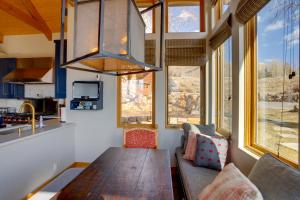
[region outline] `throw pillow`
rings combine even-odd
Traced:
[[[263,200],[262,195],[255,185],[245,176],[237,169],[233,163],[230,163],[219,173],[212,183],[205,188],[198,196],[198,200]]]
[[[201,167],[205,167],[217,170],[221,170],[223,169],[226,162],[227,153],[228,147],[228,142],[225,138],[218,136],[209,136],[201,134],[197,136],[197,143],[196,152],[195,163],[196,165]]]
[[[203,134],[207,135],[214,136],[216,135],[215,130],[215,126],[214,124],[206,125],[196,125],[188,123],[184,123],[183,126],[184,135],[183,152],[185,152],[187,144],[189,132],[191,131],[196,132],[200,131]]]
[[[183,157],[184,159],[194,161],[195,159],[196,150],[197,140],[197,133],[195,133],[191,131],[190,132],[188,138],[187,146],[186,149],[185,153]]]

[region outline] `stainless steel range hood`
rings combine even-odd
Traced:
[[[54,73],[53,69],[54,63],[53,58],[49,57],[42,57],[40,58],[17,58],[16,69],[12,71],[5,76],[2,81],[4,82],[8,82],[22,84],[26,83],[27,84],[37,84],[35,83],[42,84],[48,84],[53,83],[54,78],[53,77]]]
[[[68,34],[72,36],[71,41],[73,41],[73,48],[67,60],[61,63],[61,67],[85,71],[107,74],[116,76],[162,70],[162,50],[164,30],[164,0],[160,0],[148,8],[140,12],[134,0],[74,0],[74,16],[68,15],[68,19],[74,20],[74,28],[68,30]],[[159,35],[159,53],[160,57],[158,67],[152,64],[146,63],[145,54],[145,24],[141,14],[148,12],[160,6],[161,14],[161,28],[155,33]],[[62,0],[62,7],[61,30],[61,40],[65,40],[65,19],[66,1]],[[62,41],[60,49],[64,49],[64,44]]]

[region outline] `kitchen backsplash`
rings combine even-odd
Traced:
[[[38,98],[53,97],[54,99],[55,93],[55,85],[53,84],[28,84],[26,85],[25,86],[25,98]]]
[[[18,109],[24,101],[25,100],[10,99],[0,99],[0,107],[14,107]]]

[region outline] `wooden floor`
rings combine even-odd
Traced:
[[[174,200],[181,200],[185,199],[183,197],[182,187],[180,181],[180,180],[176,171],[176,170],[177,169],[172,167],[172,180],[173,188]]]

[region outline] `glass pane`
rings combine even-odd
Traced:
[[[190,123],[199,124],[200,122],[200,66],[168,66],[168,124],[173,125],[181,124],[186,122]]]
[[[259,12],[257,19],[257,124],[256,143],[264,148],[277,154],[279,152],[280,156],[292,161],[298,163],[298,131],[299,93],[299,11],[296,6],[285,4],[289,1],[279,1],[273,0]],[[294,71],[296,76],[289,77]]]
[[[222,13],[225,13],[226,11],[229,7],[231,0],[221,0],[222,2]]]
[[[147,12],[143,14],[142,15],[143,19],[146,25],[145,33],[153,33],[153,10]],[[145,9],[146,9],[146,7],[144,8],[139,8],[140,12],[141,11]]]
[[[169,6],[168,9],[168,31],[171,32],[199,32],[200,28],[200,9],[199,5],[194,5],[196,6]]]
[[[140,74],[125,76],[121,76],[121,124],[152,124],[152,88],[153,86],[152,73],[143,73],[145,74]]]
[[[222,76],[221,87],[222,91],[221,100],[221,126],[220,128],[230,133],[231,132],[232,116],[232,59],[231,55],[232,49],[232,41],[231,37],[225,41],[221,48],[222,48],[222,54],[221,68]]]

